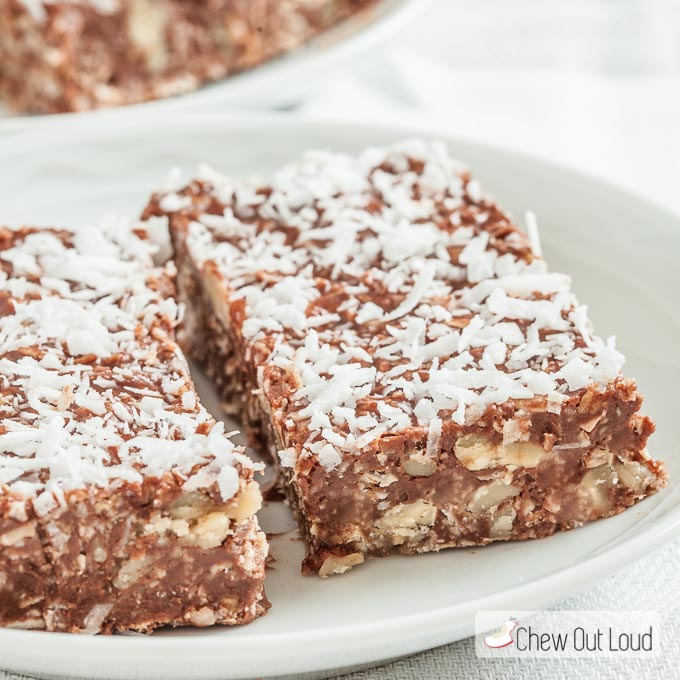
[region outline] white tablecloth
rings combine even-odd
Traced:
[[[529,659],[490,660],[476,658],[473,638],[448,645],[380,667],[344,676],[342,680],[449,680],[591,680],[658,680],[680,677],[680,571],[677,566],[680,555],[680,540],[657,551],[643,560],[602,581],[578,596],[568,599],[554,609],[595,610],[657,610],[662,618],[662,652],[652,659],[628,659],[620,661],[605,659],[563,659],[559,660]]]

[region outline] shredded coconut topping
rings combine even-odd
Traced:
[[[170,472],[186,480],[187,489],[208,489],[217,483],[225,502],[239,490],[236,465],[251,466],[199,403],[184,359],[172,337],[179,310],[174,300],[164,293],[168,273],[151,267],[152,247],[121,224],[112,224],[77,232],[26,229],[1,231],[0,280],[0,487],[16,495],[33,499],[35,511],[43,514],[54,508],[67,491],[93,485],[101,487],[138,482]]]
[[[549,272],[541,258],[534,217],[529,218],[531,241],[483,193],[480,186],[441,144],[411,141],[385,149],[370,149],[357,157],[314,151],[276,173],[269,185],[238,182],[205,168],[196,183],[160,203],[177,205],[187,228],[187,247],[195,263],[217,273],[227,305],[244,305],[241,332],[258,366],[262,391],[286,429],[286,450],[280,453],[284,466],[313,455],[328,471],[337,467],[345,454],[359,451],[386,434],[424,427],[428,451],[437,445],[443,422],[470,426],[490,408],[510,401],[541,400],[553,411],[574,392],[592,385],[604,387],[619,375],[624,360],[610,338],[606,343],[592,334],[586,308],[579,305],[570,288],[569,276]],[[192,207],[184,207],[183,197],[192,197]]]

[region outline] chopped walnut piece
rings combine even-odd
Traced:
[[[477,489],[472,500],[467,507],[470,512],[475,513],[484,512],[498,505],[507,499],[517,495],[522,490],[517,486],[509,484],[502,480],[496,480],[488,484]]]
[[[235,501],[226,506],[225,511],[226,515],[238,522],[240,522],[252,516],[262,508],[262,496],[259,484],[251,480],[245,487],[236,497]]]
[[[617,475],[614,469],[608,464],[605,464],[591,469],[584,475],[580,485],[583,492],[588,494],[594,508],[602,512],[611,506],[611,491],[617,482]]]
[[[630,489],[636,494],[644,494],[654,480],[654,477],[646,467],[635,461],[614,462],[614,468],[619,479],[626,487]]]
[[[31,522],[22,525],[16,528],[6,532],[0,535],[0,545],[7,547],[10,546],[19,546],[24,544],[25,540],[36,536],[36,528],[35,524]]]
[[[364,562],[364,556],[360,553],[352,553],[344,556],[332,555],[327,556],[318,571],[319,576],[323,577],[327,577],[334,574],[340,574],[344,573],[353,567],[358,565]]]
[[[510,538],[512,533],[513,525],[517,515],[515,509],[510,507],[505,510],[491,521],[489,529],[489,538],[496,540],[504,540]]]
[[[474,471],[500,466],[535,467],[546,457],[546,451],[542,446],[532,442],[524,442],[518,441],[503,445],[493,445],[490,440],[480,435],[470,434],[459,438],[455,445],[455,452],[458,459],[467,469]]]
[[[411,455],[402,463],[402,467],[405,473],[414,477],[428,477],[434,474],[437,468],[437,462],[431,458],[427,458],[421,455]]]
[[[437,508],[429,502],[423,500],[419,500],[413,503],[398,505],[387,511],[374,525],[379,528],[393,534],[395,545],[402,543],[407,539],[415,536],[420,532],[421,528],[433,525],[436,518]]]
[[[457,440],[454,449],[457,458],[460,463],[470,470],[478,470],[490,467],[495,457],[496,448],[489,439],[483,436],[474,434],[469,434],[461,437]]]
[[[217,617],[214,611],[206,606],[200,609],[189,613],[189,620],[192,625],[198,627],[205,627],[214,625],[217,621]]]
[[[153,73],[159,71],[166,65],[168,57],[168,46],[166,42],[166,24],[169,18],[167,8],[154,0],[130,0],[127,18],[127,29],[130,42],[137,50],[143,54],[148,70]]]

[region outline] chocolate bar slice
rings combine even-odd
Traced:
[[[618,513],[662,487],[666,478],[663,465],[650,459],[645,448],[654,423],[639,413],[642,401],[634,382],[620,374],[624,359],[611,338],[605,341],[594,335],[586,311],[571,291],[569,277],[546,269],[533,228],[527,236],[481,189],[479,182],[439,144],[414,141],[384,149],[369,149],[357,157],[314,151],[276,173],[269,184],[236,181],[208,169],[185,189],[154,196],[145,213],[147,219],[167,218],[174,244],[180,297],[189,309],[183,340],[219,388],[228,411],[242,418],[253,445],[269,453],[279,467],[284,488],[308,547],[302,571],[328,576],[395,549],[405,554],[541,537]]]
[[[0,0],[0,96],[16,111],[48,113],[74,111],[129,104],[188,92],[206,83],[257,65],[301,45],[314,36],[369,5],[372,0]]]
[[[262,500],[254,474],[259,468],[236,447],[200,403],[174,335],[178,306],[172,297],[171,272],[151,267],[150,245],[142,236],[114,226],[82,231],[24,228],[0,232],[0,626],[70,632],[150,631],[159,626],[248,623],[269,607],[262,588],[267,543],[254,515]]]

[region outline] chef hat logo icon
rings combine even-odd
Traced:
[[[510,645],[514,643],[514,638],[512,637],[512,633],[519,624],[518,620],[514,618],[510,618],[495,632],[489,635],[484,638],[484,644],[488,647],[494,649],[502,648]]]

